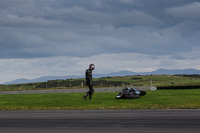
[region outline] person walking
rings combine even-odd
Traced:
[[[85,73],[86,84],[89,88],[89,91],[82,97],[86,100],[87,100],[87,96],[89,96],[89,100],[93,99],[92,98],[92,95],[94,92],[92,80],[92,72],[95,68],[95,65],[94,64],[90,64],[89,66],[89,70],[88,68]]]

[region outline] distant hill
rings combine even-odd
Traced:
[[[68,76],[44,76],[34,79],[27,79],[23,78],[14,80],[10,82],[6,82],[2,84],[14,84],[29,83],[44,82],[45,82],[49,80],[64,79],[62,80],[67,79],[73,79],[84,78],[84,76],[79,76],[72,75]]]
[[[129,71],[124,71],[114,72],[107,74],[93,74],[94,79],[95,78],[106,77],[120,76],[135,75],[166,75],[185,74],[200,74],[200,70],[194,69],[182,69],[184,70],[176,69],[171,70],[167,69],[158,69],[158,70],[150,72],[142,72],[138,73]],[[67,76],[45,76],[34,79],[24,79],[26,78],[18,79],[14,80],[10,82],[6,82],[2,84],[14,84],[29,83],[40,82],[44,82],[49,80],[64,79],[75,79],[82,78],[86,77],[84,75],[78,76],[74,75],[71,75]]]
[[[194,69],[182,69],[184,70],[178,69],[171,69],[173,70],[165,69],[158,69],[158,70],[147,73],[143,73],[146,75],[146,74],[159,75],[168,75],[183,74],[200,74],[200,70]]]

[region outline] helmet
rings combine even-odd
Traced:
[[[95,65],[94,64],[90,64],[89,67],[89,69],[94,70],[95,69]]]

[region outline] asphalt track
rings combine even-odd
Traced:
[[[0,94],[30,94],[45,93],[84,93],[88,91],[88,88],[83,88],[79,89],[56,89],[40,90],[29,90],[13,91],[0,91]],[[122,90],[122,87],[117,87],[115,88],[94,88],[94,91],[97,92],[117,92]],[[151,88],[149,87],[135,87],[136,89],[141,90],[148,90]]]
[[[200,133],[200,110],[196,110],[80,110],[82,111],[77,110],[71,111],[72,110],[62,111],[0,111],[0,133],[113,133],[132,133],[136,132],[141,133]]]
[[[0,91],[0,94],[30,94],[45,93],[84,93],[88,91],[90,89],[86,88],[82,88],[80,89],[56,89],[40,90],[29,90],[13,91]],[[94,88],[95,90],[95,92],[113,92],[122,90],[122,88]]]

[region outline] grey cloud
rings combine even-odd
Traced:
[[[79,56],[77,57],[97,55],[104,53],[143,53],[153,55],[173,54],[176,55],[177,53],[191,50],[198,45],[199,39],[199,19],[195,19],[196,15],[192,17],[188,18],[189,14],[193,14],[199,11],[199,4],[197,1],[179,0],[172,1],[156,0],[147,1],[141,0],[121,0],[117,1],[97,0],[89,0],[82,2],[74,0],[68,1],[62,0],[58,1],[50,0],[45,1],[27,0],[2,0],[0,4],[0,58],[34,58],[56,56]],[[179,13],[188,10],[189,11],[188,15],[183,18]]]
[[[166,10],[167,13],[174,16],[186,19],[186,20],[190,19],[188,20],[200,20],[200,14],[199,16],[200,8],[200,2],[193,2],[193,3],[185,5],[180,6],[178,7],[174,7]]]

